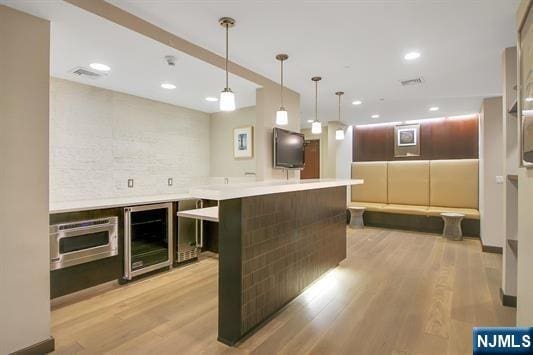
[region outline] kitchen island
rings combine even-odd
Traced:
[[[218,217],[219,257],[219,295],[218,340],[232,346],[259,327],[324,273],[338,265],[346,256],[346,218],[347,186],[364,183],[362,180],[302,180],[298,181],[273,181],[228,185],[215,185],[190,189],[193,197],[218,201],[218,216],[213,209],[205,212],[212,219]],[[195,217],[202,219],[201,212]]]

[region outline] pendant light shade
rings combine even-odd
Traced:
[[[276,59],[280,61],[281,70],[280,71],[281,78],[280,83],[280,107],[278,111],[276,113],[276,125],[287,125],[288,123],[288,114],[284,107],[283,102],[283,65],[284,61],[288,59],[288,55],[286,54],[278,54],[277,56],[276,54]]]
[[[338,120],[341,127],[337,128],[335,134],[336,140],[344,140],[345,135],[344,134],[344,127],[342,126],[341,115],[341,96],[345,93],[341,91],[339,91],[335,93],[338,97]]]
[[[312,128],[311,130],[312,134],[320,134],[322,133],[322,129],[321,122],[317,121],[314,121],[312,124]]]
[[[226,84],[220,95],[219,106],[220,111],[234,111],[236,107],[235,102],[235,95],[229,87],[229,75],[228,71],[229,53],[229,28],[235,26],[235,19],[228,17],[224,17],[219,19],[219,24],[225,28],[226,34],[226,49],[225,66]]]
[[[288,114],[286,110],[282,107],[280,107],[280,108],[276,113],[276,125],[287,125],[288,123]]]
[[[336,131],[336,140],[344,140],[345,136],[344,135],[344,129],[340,128],[339,127]]]
[[[235,96],[231,89],[227,88],[222,91],[220,95],[219,106],[220,111],[234,111],[235,109]]]
[[[322,132],[322,127],[321,123],[318,119],[318,83],[321,79],[321,77],[314,77],[310,79],[315,82],[315,119],[312,123],[312,125],[311,130],[312,134],[321,134]]]

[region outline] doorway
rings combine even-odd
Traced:
[[[320,140],[316,139],[317,140],[306,140],[304,145],[305,153],[305,166],[300,175],[300,179],[316,179],[320,178]]]

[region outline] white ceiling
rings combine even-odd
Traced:
[[[344,90],[344,119],[351,124],[404,120],[478,112],[482,97],[498,95],[502,92],[500,61],[503,48],[515,45],[515,13],[519,0],[344,0],[325,1],[303,0],[267,1],[252,0],[186,1],[108,0],[110,2],[190,41],[220,54],[224,54],[224,34],[217,21],[220,16],[232,16],[238,21],[230,34],[230,56],[233,61],[277,81],[279,74],[278,62],[274,58],[276,53],[286,52],[291,56],[286,64],[286,84],[302,94],[302,122],[314,116],[314,88],[310,78],[316,75],[324,77],[319,86],[319,114],[322,121],[335,119],[337,110],[335,91]],[[402,87],[397,81],[423,75],[426,83],[417,87]],[[402,57],[409,50],[419,50],[422,55],[418,61],[406,62]],[[364,100],[364,104],[356,107],[348,103],[356,99]],[[428,108],[434,105],[441,107],[438,113],[428,113]],[[374,113],[380,113],[380,119],[369,118]]]
[[[224,86],[224,71],[218,68],[96,16],[60,0],[28,1],[10,1],[0,0],[0,3],[28,12],[37,16],[51,20],[51,72],[52,76],[126,93],[206,112],[218,112],[218,102],[206,102],[205,97],[210,96],[217,97]],[[254,106],[255,102],[257,85],[238,77],[230,76],[230,85],[235,93],[237,107]],[[73,68],[79,66],[88,67],[91,62],[102,62],[113,68],[107,76],[97,79],[81,78],[68,72]],[[175,67],[169,67],[164,60],[164,55],[175,55],[178,59]],[[161,82],[171,82],[178,86],[175,90],[165,90],[160,87]]]

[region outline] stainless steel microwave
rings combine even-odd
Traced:
[[[55,270],[96,260],[113,256],[118,255],[118,217],[108,217],[97,219],[73,222],[54,225],[50,226],[50,270]]]

